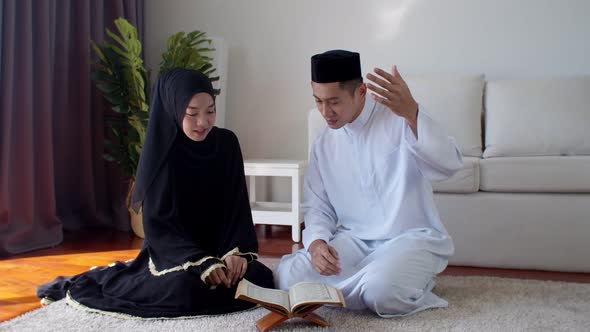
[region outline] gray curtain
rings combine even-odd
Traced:
[[[124,17],[138,28],[139,34],[143,38],[143,0],[0,0],[0,256],[25,252],[59,244],[63,237],[63,230],[87,229],[97,227],[105,227],[129,231],[129,219],[124,202],[128,185],[116,166],[103,161],[104,116],[110,109],[89,79],[91,57],[90,40],[101,41],[105,36],[105,26],[114,31],[114,18]]]

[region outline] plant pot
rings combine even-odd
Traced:
[[[129,207],[128,210],[130,215],[130,219],[131,227],[135,235],[141,238],[145,238],[142,220],[142,211],[141,207],[138,214],[133,209]]]
[[[133,191],[134,185],[134,180],[130,180],[128,188],[128,191],[126,199],[126,203],[130,217],[130,221],[131,227],[135,235],[141,238],[145,238],[142,219],[142,208],[141,206],[137,214],[131,207],[131,196]]]

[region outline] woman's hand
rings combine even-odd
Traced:
[[[236,284],[238,280],[242,279],[246,273],[247,267],[247,260],[243,257],[232,255],[225,258],[225,263],[227,267],[226,275],[228,281],[232,286]]]
[[[230,287],[230,283],[227,277],[223,267],[219,267],[211,272],[205,279],[207,284],[211,286],[217,286],[223,283],[228,289]]]

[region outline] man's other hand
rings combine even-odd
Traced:
[[[321,240],[314,240],[311,244],[308,250],[311,254],[312,264],[314,269],[321,274],[326,276],[338,274],[341,272],[341,268],[337,251],[334,247],[328,245],[325,241]]]

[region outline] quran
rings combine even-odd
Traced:
[[[344,307],[345,303],[341,292],[333,286],[318,282],[300,282],[294,285],[287,291],[265,288],[256,285],[243,278],[238,285],[236,292],[235,298],[256,303],[270,311],[270,313],[262,318],[257,322],[257,327],[259,331],[268,331],[273,327],[290,318],[299,317],[322,326],[328,326],[327,321],[312,312],[324,304],[340,306]]]

